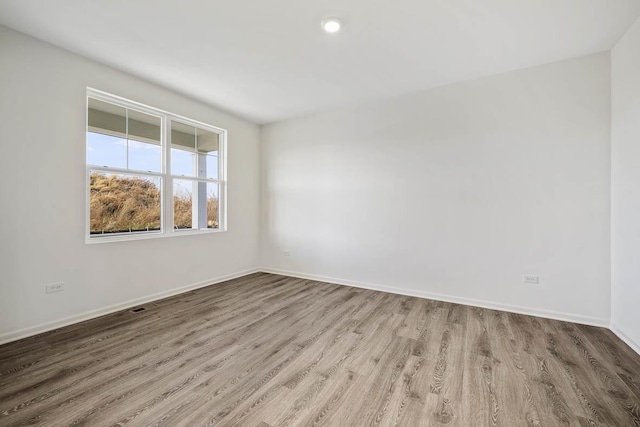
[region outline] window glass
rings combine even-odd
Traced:
[[[99,241],[104,236],[112,236],[101,241],[122,240],[134,234],[155,233],[160,236],[187,230],[225,229],[224,198],[227,183],[223,180],[225,137],[225,131],[111,95],[88,89],[87,132],[86,144],[88,208],[87,240]]]
[[[197,181],[174,179],[173,184],[174,220],[174,229],[180,230],[183,229],[193,229],[193,202],[194,186],[197,192]]]
[[[196,129],[197,137],[197,148],[199,163],[199,167],[198,176],[214,179],[219,179],[218,163],[219,143],[219,136],[217,133],[201,129]]]
[[[196,131],[195,127],[186,125],[179,122],[171,121],[171,173],[175,175],[195,177],[197,172],[196,143]]]
[[[99,234],[128,233],[138,232],[155,231],[160,230],[161,220],[161,178],[128,174],[109,173],[100,171],[90,170],[90,234]]]
[[[127,132],[127,126],[126,117],[127,113],[126,108],[110,103],[94,99],[95,98],[88,98],[88,126],[91,131],[112,135],[125,136]]]
[[[161,144],[161,118],[133,110],[129,109],[127,112],[128,128],[128,139],[127,143],[128,157],[128,169],[156,172],[160,172],[162,155]]]
[[[88,103],[87,120],[88,130],[86,143],[87,157],[87,163],[93,165],[126,169],[127,165],[126,118],[127,113],[126,108],[91,98],[89,98]]]
[[[219,228],[219,211],[220,207],[219,200],[219,184],[208,182],[207,185],[207,228],[215,229]]]
[[[128,140],[128,157],[129,169],[135,170],[155,172],[161,172],[161,147],[157,145],[147,143],[134,140]]]
[[[103,134],[91,132],[87,132],[87,164],[98,166],[111,167],[115,168],[126,169],[127,165],[127,145],[125,139]]]

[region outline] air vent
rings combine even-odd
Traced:
[[[139,312],[146,310],[144,307],[139,307],[137,308],[131,310],[131,311],[136,313]]]

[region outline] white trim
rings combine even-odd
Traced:
[[[325,276],[311,275],[297,272],[261,267],[246,270],[236,273],[192,284],[132,300],[93,310],[0,335],[0,345],[91,319],[183,293],[241,277],[258,272],[262,272],[306,279],[384,292],[480,307],[577,323],[608,328],[640,355],[640,346],[607,320],[579,315],[556,312],[512,305],[502,304],[466,298],[405,289],[360,282],[344,280]]]
[[[134,307],[143,304],[162,299],[219,283],[252,274],[261,271],[254,268],[212,279],[157,293],[143,297],[123,302],[56,320],[10,332],[0,335],[0,345],[43,333],[49,331],[109,314]]]
[[[608,328],[610,323],[608,319],[597,318],[575,314],[565,313],[507,304],[496,303],[487,301],[421,291],[411,290],[368,283],[339,279],[331,277],[313,275],[302,273],[263,267],[259,269],[262,272],[330,283],[367,289],[377,291],[429,299],[446,302],[467,305],[528,315],[563,321]]]
[[[630,337],[623,332],[612,322],[609,328],[613,333],[630,347],[637,353],[640,355],[640,344],[631,339]]]
[[[223,181],[211,178],[208,178],[194,177],[182,175],[170,175],[172,179],[197,181],[198,182],[205,182],[221,184]],[[92,169],[96,169],[94,168],[92,167]]]
[[[183,236],[187,236],[211,234],[226,233],[227,230],[218,228],[206,229],[183,229],[175,230],[170,233],[163,233],[159,231],[146,231],[126,233],[95,234],[90,238],[85,240],[85,244],[93,244],[119,242],[123,242],[137,240],[142,240]]]
[[[160,172],[146,171],[131,169],[125,169],[105,166],[91,165],[87,165],[87,172],[90,176],[90,171],[102,172],[105,173],[126,175],[141,176],[149,176],[163,179],[166,175]]]

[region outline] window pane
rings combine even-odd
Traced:
[[[177,149],[171,148],[171,173],[174,175],[191,176],[195,177],[196,165],[196,156],[194,152],[185,151]]]
[[[193,200],[192,196],[194,192],[194,185],[197,191],[197,181],[173,179],[174,220],[174,229],[193,229]]]
[[[219,134],[201,129],[197,129],[197,149],[199,157],[199,177],[203,177],[217,179],[219,178],[218,165],[219,141]]]
[[[171,126],[172,145],[174,148],[187,149],[185,150],[195,151],[195,145],[196,131],[195,127],[183,124],[178,122],[172,121]]]
[[[174,229],[214,229],[219,228],[219,184],[201,181],[174,179],[173,189],[174,209]]]
[[[207,228],[215,229],[219,228],[219,185],[216,183],[207,183]]]
[[[161,118],[130,109],[128,111],[128,168],[130,169],[157,172],[161,172]]]
[[[197,176],[195,148],[196,146],[196,131],[195,127],[172,121],[171,126],[171,174],[176,175],[189,176],[193,177]]]
[[[156,172],[161,172],[161,149],[160,145],[152,144],[134,140],[128,140],[128,151],[129,169]]]
[[[219,179],[218,164],[219,166],[218,160],[218,156],[216,152],[216,155],[209,155],[205,156],[206,168],[206,178]]]
[[[127,160],[127,145],[125,139],[103,134],[91,132],[87,132],[87,165],[104,166],[126,169]]]
[[[124,138],[126,135],[126,108],[91,98],[88,98],[88,125],[91,131]]]
[[[158,145],[160,145],[161,139],[161,118],[156,116],[149,115],[138,111],[129,109],[128,112],[128,134],[130,138]]]
[[[88,104],[87,121],[88,126],[87,141],[87,163],[91,165],[125,168],[127,167],[126,160],[127,153],[126,142],[126,109],[116,105],[91,98],[88,98]]]
[[[161,212],[161,178],[90,171],[90,231],[92,235],[104,234],[144,232],[160,230]]]

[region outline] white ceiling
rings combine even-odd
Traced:
[[[242,0],[0,0],[0,23],[237,114],[258,123],[272,122],[336,106],[361,102],[610,49],[640,14],[640,0]],[[330,15],[340,17],[345,25],[344,31],[335,35],[323,34],[319,22]]]

